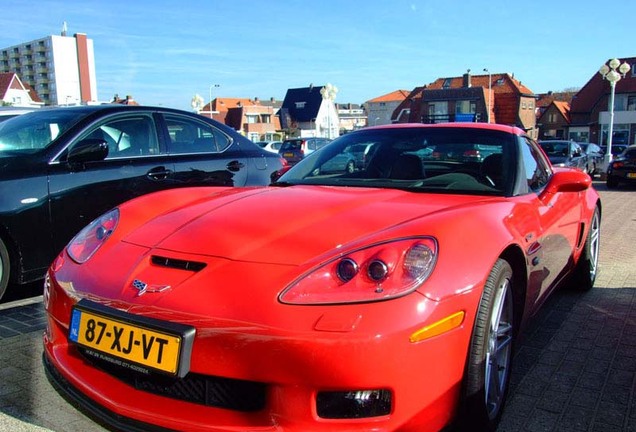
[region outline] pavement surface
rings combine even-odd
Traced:
[[[510,391],[506,408],[498,432],[636,432],[636,187],[608,191],[602,182],[595,182],[603,203],[600,263],[600,271],[594,288],[587,292],[560,290],[554,294],[526,331],[515,352]],[[41,297],[36,296],[0,305],[0,431],[100,432],[106,430],[85,416],[54,391],[44,375],[41,359],[42,353],[41,335],[45,325],[45,320]]]

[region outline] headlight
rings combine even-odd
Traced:
[[[437,243],[435,239],[427,237],[396,240],[373,245],[341,255],[308,272],[295,281],[282,292],[279,299],[282,303],[295,304],[337,304],[376,301],[384,300],[408,294],[417,288],[430,276],[437,259]]]
[[[76,262],[81,264],[86,262],[113,233],[117,225],[119,218],[119,209],[114,209],[96,219],[83,229],[71,240],[66,249],[69,256]]]

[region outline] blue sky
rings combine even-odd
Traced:
[[[2,0],[3,13],[0,19],[0,47],[7,47],[61,32],[63,21],[67,22],[68,34],[84,33],[94,41],[98,93],[100,100],[111,100],[114,94],[131,95],[143,105],[159,105],[191,110],[190,101],[198,93],[208,103],[210,86],[217,84],[212,97],[284,98],[286,89],[331,83],[338,87],[337,103],[360,103],[398,89],[411,90],[441,77],[460,76],[468,69],[480,75],[486,67],[493,73],[512,73],[535,93],[582,87],[608,58],[636,57],[633,29],[636,1],[620,0],[610,4],[581,0],[476,1],[472,0],[319,0],[192,0],[108,0]]]

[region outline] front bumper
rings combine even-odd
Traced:
[[[263,387],[264,403],[255,410],[240,410],[192,402],[136,385],[115,370],[99,367],[68,340],[68,322],[73,301],[53,279],[51,283],[55,305],[47,308],[48,326],[44,338],[44,360],[48,375],[57,388],[98,419],[121,430],[258,431],[331,431],[335,429],[353,431],[389,430],[404,431],[437,431],[450,422],[456,409],[472,323],[469,313],[463,325],[445,334],[423,342],[410,343],[409,336],[422,326],[421,317],[414,310],[426,310],[427,316],[443,316],[459,309],[469,310],[473,295],[465,294],[441,303],[431,301],[416,293],[386,302],[351,307],[366,326],[353,326],[345,331],[331,322],[327,312],[318,308],[301,307],[303,315],[315,314],[315,330],[308,332],[297,329],[264,327],[259,324],[209,320],[206,327],[198,327],[192,353],[191,372],[196,375],[260,383]],[[322,392],[368,391],[378,389],[391,393],[391,411],[386,415],[358,418],[321,418],[317,401]]]

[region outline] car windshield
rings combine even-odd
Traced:
[[[78,121],[82,116],[78,111],[70,109],[61,109],[57,110],[43,110],[25,114],[12,118],[0,123],[0,156],[3,153],[34,153],[45,148],[58,136]]]
[[[539,143],[548,157],[568,156],[569,152],[569,141],[544,141]]]
[[[515,163],[504,162],[512,159],[511,150],[514,146],[514,135],[503,132],[476,128],[420,127],[416,128],[391,128],[363,130],[340,137],[318,151],[312,153],[283,175],[276,184],[283,185],[317,185],[390,188],[449,193],[472,193],[491,195],[504,195],[515,176]]]

